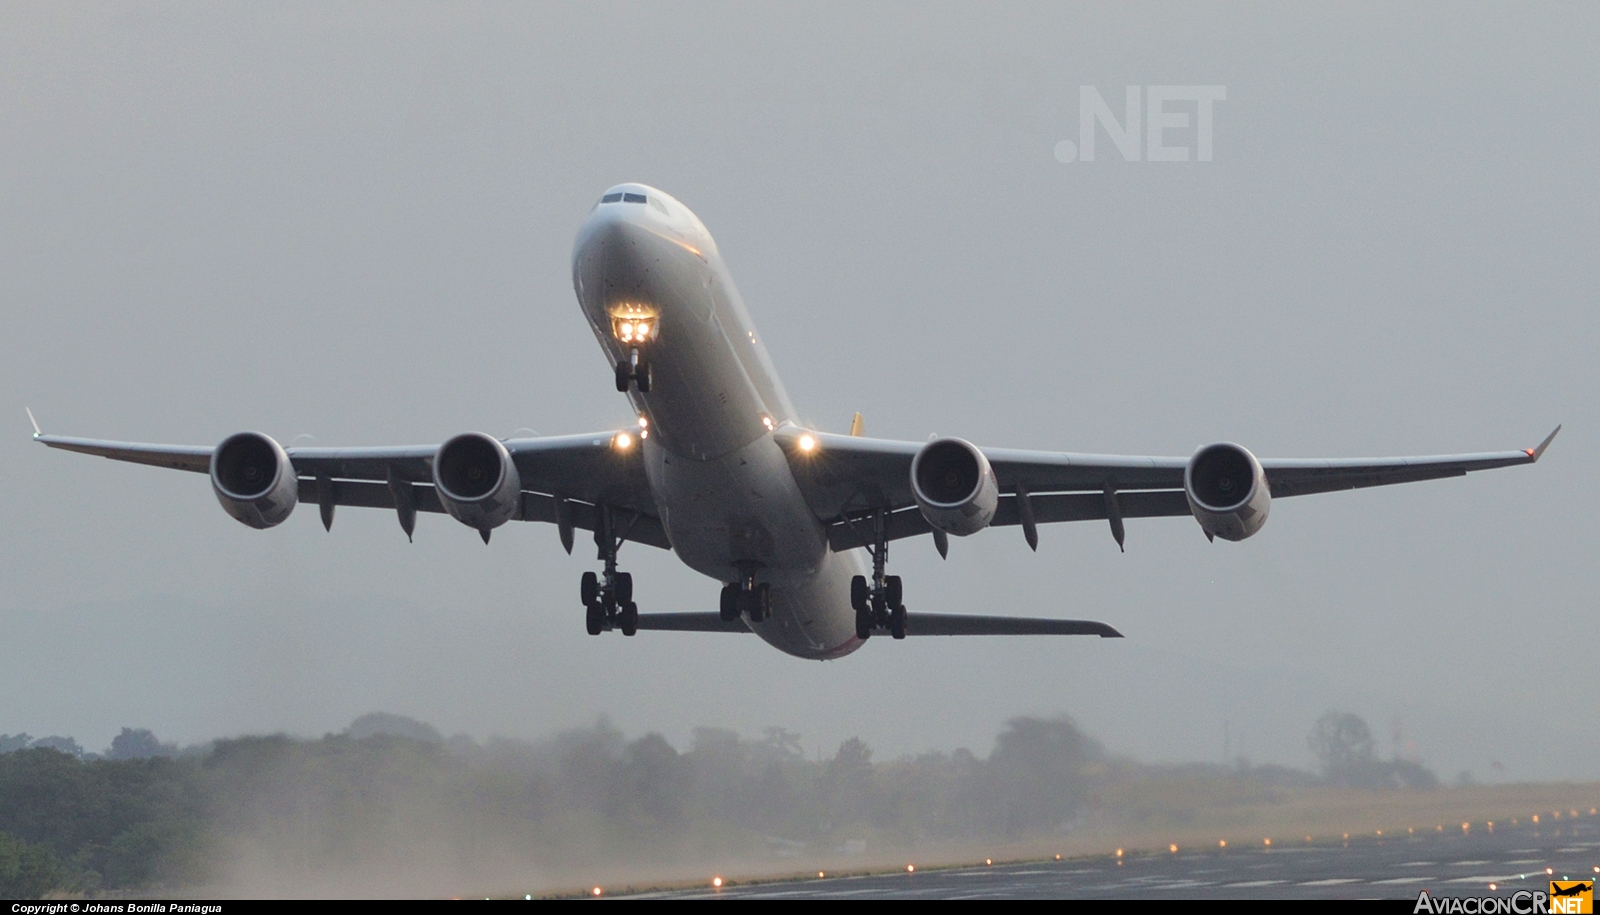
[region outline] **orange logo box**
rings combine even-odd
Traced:
[[[1550,881],[1548,912],[1563,915],[1592,915],[1593,909],[1594,881]]]

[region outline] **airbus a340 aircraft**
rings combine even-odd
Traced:
[[[260,432],[240,432],[209,448],[89,440],[35,433],[48,446],[120,460],[206,473],[224,510],[244,524],[264,530],[284,522],[299,501],[314,502],[329,529],[339,505],[390,509],[409,538],[418,512],[445,512],[489,540],[492,529],[512,520],[553,522],[568,553],[577,529],[593,532],[604,571],[584,573],[580,589],[590,635],[610,630],[752,631],[787,654],[816,659],[840,658],[873,635],[1089,634],[1117,638],[1119,632],[1100,622],[907,612],[900,577],[885,574],[889,541],[930,534],[943,555],[950,535],[968,536],[993,526],[1019,526],[1029,546],[1036,549],[1038,524],[1102,519],[1120,547],[1126,518],[1192,515],[1209,539],[1242,540],[1261,530],[1273,498],[1445,477],[1537,461],[1557,432],[1532,449],[1494,453],[1350,460],[1260,460],[1236,443],[1211,444],[1187,458],[1086,455],[982,448],[956,437],[908,443],[863,437],[859,414],[847,436],[801,426],[707,228],[684,204],[651,187],[626,183],[605,191],[578,232],[571,266],[576,297],[638,418],[637,427],[580,435],[500,440],[474,431],[435,445],[363,448],[286,448]],[[673,550],[690,568],[723,583],[719,612],[639,613],[630,574],[618,570],[618,548],[629,542]]]

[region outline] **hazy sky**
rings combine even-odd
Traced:
[[[606,715],[631,734],[658,729],[682,749],[693,726],[789,727],[824,755],[858,733],[883,756],[965,744],[984,754],[1006,716],[1068,712],[1115,750],[1154,760],[1222,758],[1224,724],[1251,760],[1311,765],[1304,735],[1330,707],[1364,714],[1388,754],[1394,725],[1443,776],[1600,778],[1600,676],[1593,661],[1600,514],[1595,417],[1600,5],[1138,6],[725,5],[69,4],[0,2],[0,430],[9,483],[0,492],[0,732],[67,733],[98,749],[126,724],[181,742],[263,730],[319,735],[375,708],[412,715],[452,732],[532,736]],[[1034,555],[1014,527],[955,541],[945,563],[925,538],[891,547],[911,610],[1079,616],[1113,623],[1127,639],[877,639],[837,663],[800,662],[751,637],[662,633],[585,636],[577,582],[594,553],[563,554],[553,527],[509,524],[489,544],[445,516],[424,516],[410,545],[390,512],[341,509],[331,535],[306,506],[274,531],[250,531],[221,512],[204,477],[54,452],[29,442],[24,405],[55,433],[205,445],[243,428],[324,445],[438,442],[459,431],[566,433],[614,428],[630,419],[569,286],[572,237],[599,192],[622,180],[655,184],[693,207],[714,234],[795,402],[816,427],[842,432],[859,409],[871,434],[920,440],[935,431],[997,446],[1165,455],[1228,439],[1271,457],[1411,454],[1523,448],[1567,424],[1540,465],[1394,488],[1280,500],[1254,540],[1213,544],[1186,518],[1130,521],[1125,555],[1100,523],[1048,526]],[[1056,144],[1078,138],[1079,87],[1088,85],[1120,113],[1125,86],[1217,85],[1213,162],[1126,162],[1102,134],[1097,162],[1058,162]],[[718,587],[659,550],[624,549],[643,611],[713,609]]]

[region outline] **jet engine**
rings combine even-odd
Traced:
[[[240,522],[257,529],[270,528],[284,521],[296,506],[298,495],[298,479],[286,451],[270,436],[255,432],[242,432],[226,438],[212,453],[210,476],[215,494],[225,511]]]
[[[1185,469],[1184,488],[1192,513],[1207,535],[1233,541],[1243,540],[1259,531],[1266,521],[1270,507],[1270,493],[1262,466],[1252,453],[1237,444],[1219,443],[1201,448],[1190,460]]]
[[[486,532],[517,516],[520,502],[520,476],[510,454],[501,442],[485,434],[472,432],[459,435],[441,445],[433,462],[433,478],[441,503],[450,515],[467,526]]]
[[[930,442],[919,450],[911,465],[911,486],[914,497],[924,517],[934,528],[949,534],[965,536],[978,532],[990,525],[998,506],[999,493],[995,475],[986,457],[977,447],[961,439],[945,438]]]

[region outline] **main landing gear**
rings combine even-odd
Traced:
[[[629,390],[630,384],[635,385],[640,393],[649,393],[651,389],[652,373],[650,362],[641,359],[638,347],[632,347],[628,359],[618,361],[615,366],[615,383],[618,392],[625,393]]]
[[[739,619],[741,615],[747,615],[752,622],[760,622],[771,615],[771,587],[768,582],[756,583],[754,579],[755,571],[752,567],[742,577],[740,581],[728,584],[722,589],[720,597],[720,616],[723,621],[731,622]]]
[[[600,558],[605,564],[604,571],[599,575],[592,571],[584,573],[581,580],[581,596],[586,609],[586,628],[589,635],[598,635],[607,629],[620,629],[624,636],[634,636],[637,630],[638,608],[633,599],[633,583],[631,573],[617,571],[617,554],[626,532],[619,536],[615,531],[612,512],[609,506],[601,506],[600,511],[602,523],[594,535]]]
[[[865,576],[853,576],[851,584],[851,603],[856,615],[856,635],[861,640],[869,639],[875,629],[887,629],[894,639],[904,639],[906,632],[906,610],[902,598],[903,590],[901,577],[886,575],[887,543],[883,511],[873,514],[874,543],[868,547],[873,559],[873,574],[870,580]]]

